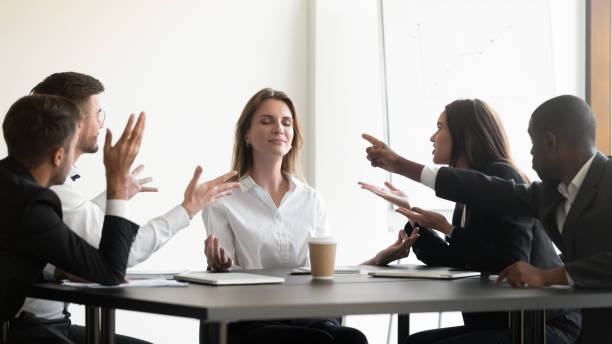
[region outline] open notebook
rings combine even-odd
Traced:
[[[254,284],[263,284],[284,283],[285,279],[281,277],[262,275],[238,272],[220,272],[198,271],[191,271],[177,274],[173,276],[176,280],[213,285],[231,285]]]
[[[359,267],[351,266],[335,266],[334,269],[334,274],[360,274],[361,270]],[[291,275],[296,275],[311,274],[311,269],[308,265],[303,267],[299,267],[291,271]]]
[[[397,268],[373,271],[369,272],[368,274],[375,277],[394,277],[415,278],[438,279],[453,279],[477,276],[480,276],[480,272],[474,271],[457,270],[452,268],[440,267],[414,266],[407,268]]]

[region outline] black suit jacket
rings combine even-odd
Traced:
[[[121,283],[124,278],[130,246],[139,226],[121,217],[109,216],[105,217],[99,250],[86,243],[63,223],[60,200],[54,192],[37,184],[28,170],[12,158],[8,157],[0,161],[0,321],[4,321],[12,317],[22,305],[29,287],[41,277],[41,272],[47,262],[67,271],[91,281],[109,285]]]
[[[491,273],[498,273],[509,265],[519,260],[527,262],[541,268],[552,268],[563,264],[555,252],[551,242],[544,232],[538,229],[539,224],[537,220],[528,216],[509,216],[491,212],[477,204],[466,204],[466,216],[465,227],[461,226],[462,207],[458,203],[454,211],[452,223],[454,227],[452,235],[445,243],[433,230],[421,227],[420,236],[413,246],[413,250],[419,259],[428,265],[448,266]],[[519,183],[523,183],[521,176],[508,164],[501,162],[495,162],[485,167],[481,172],[487,175],[494,176]]]
[[[451,237],[445,241],[431,229],[421,227],[417,241],[412,246],[417,258],[428,265],[446,266],[492,273],[498,273],[508,266],[520,260],[541,268],[552,268],[562,265],[562,261],[557,255],[550,240],[540,228],[539,222],[531,216],[510,216],[492,212],[479,204],[469,203],[466,206],[466,216],[465,225],[461,227],[462,207],[456,204],[452,222],[454,229]],[[498,312],[496,313],[463,313],[465,325],[487,328],[506,328],[508,323],[508,312]],[[504,162],[495,162],[486,166],[481,172],[490,176],[494,176],[517,183],[524,183],[523,179],[513,167]],[[571,311],[554,311],[547,314],[547,319],[552,320]],[[573,311],[570,319],[576,327],[580,327],[580,316]],[[410,233],[412,228],[408,222],[405,229]]]
[[[556,209],[564,199],[557,190],[560,181],[537,182],[527,185],[488,176],[481,173],[449,168],[441,168],[436,179],[436,193],[439,197],[476,206],[492,213],[519,216],[533,216],[540,219],[548,235],[561,251],[566,271],[578,287],[612,288],[612,161],[601,153],[597,153],[567,216],[561,234],[556,222]],[[609,322],[612,317],[612,309],[601,309],[597,311],[583,310],[583,339],[587,342],[603,338],[611,338],[612,332]]]

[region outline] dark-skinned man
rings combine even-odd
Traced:
[[[550,99],[539,106],[531,116],[528,131],[532,141],[533,167],[542,181],[526,185],[487,176],[477,172],[450,168],[437,168],[427,167],[399,156],[384,143],[367,134],[362,136],[373,145],[366,149],[368,159],[372,165],[407,177],[434,189],[438,197],[467,204],[474,204],[487,209],[492,213],[532,216],[540,219],[546,232],[561,252],[565,265],[554,269],[542,270],[520,261],[508,266],[500,275],[498,281],[504,280],[516,287],[530,286],[537,287],[558,284],[565,284],[586,288],[612,288],[612,190],[612,161],[595,149],[595,118],[589,106],[577,97],[566,95]],[[596,343],[611,337],[612,331],[609,323],[612,318],[612,308],[583,309],[582,343]],[[422,215],[412,209],[398,209],[401,213],[418,222]]]

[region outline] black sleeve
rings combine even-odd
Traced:
[[[24,234],[23,239],[17,241],[21,251],[50,263],[64,270],[93,282],[108,285],[123,283],[131,243],[138,229],[137,225],[123,218],[114,216],[105,216],[99,249],[94,248],[68,228],[63,222],[59,214],[58,207],[61,207],[56,195],[49,190],[44,190],[31,199],[25,208],[22,219]]]
[[[497,273],[507,266],[519,260],[530,262],[530,255],[533,236],[534,219],[530,217],[509,216],[490,211],[490,206],[481,204],[488,202],[478,202],[467,205],[469,213],[464,229],[459,222],[453,222],[454,230],[447,243],[431,230],[424,230],[413,246],[415,252],[420,260],[429,265],[439,265]],[[475,173],[467,174],[473,177],[508,183],[507,185],[520,186],[523,178],[510,166],[503,163],[494,163],[486,167],[484,172],[495,177],[489,177],[481,173]],[[442,168],[439,173],[436,188],[443,183],[447,182],[445,173]],[[461,175],[464,170],[450,169],[443,169],[449,172],[456,172],[461,179],[466,179]],[[475,194],[464,190],[468,194]]]
[[[533,233],[532,228],[534,219],[528,217],[490,216],[487,220],[486,228],[468,228],[456,227],[449,241],[454,261],[462,262],[467,269],[497,273],[506,267],[520,260],[530,263],[530,256]]]
[[[458,267],[452,257],[451,249],[447,243],[437,235],[434,230],[421,226],[417,224],[414,225],[419,228],[419,236],[412,246],[413,251],[419,260],[430,266],[441,266]],[[405,231],[409,237],[414,229],[408,221],[405,226]]]
[[[438,197],[457,202],[477,206],[485,211],[505,215],[538,217],[541,189],[541,183],[523,184],[497,177],[491,177],[477,171],[445,167],[441,167],[438,172],[435,184],[435,190]]]
[[[473,257],[479,257],[470,263],[484,271],[498,272],[518,261],[533,263],[531,255],[533,242],[535,219],[527,216],[512,216],[491,212],[485,207],[473,204],[469,205],[475,214],[481,218],[476,221],[470,221],[476,225],[484,227],[477,230],[463,231],[458,231],[457,236],[453,235],[451,240],[474,253]],[[483,169],[484,174],[504,180],[514,185],[524,185],[524,180],[512,166],[499,162],[490,164]],[[552,247],[537,247],[541,251],[551,251]],[[548,242],[538,242],[539,245],[552,245]]]
[[[586,288],[608,288],[612,287],[612,251],[605,251],[582,258],[577,259],[567,263],[565,266],[567,272],[573,280],[576,286]]]

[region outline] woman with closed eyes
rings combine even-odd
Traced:
[[[205,244],[205,252],[209,269],[222,272],[231,268],[262,269],[282,267],[293,268],[308,265],[308,239],[313,236],[325,236],[327,227],[325,205],[316,191],[299,179],[299,153],[302,143],[301,130],[293,101],[283,92],[267,88],[258,92],[248,101],[236,125],[233,167],[238,173],[236,180],[241,184],[231,195],[204,209],[202,213],[204,224],[209,235]],[[228,326],[228,342],[233,343],[367,343],[365,336],[358,330],[340,325],[337,318],[251,321],[233,323]]]

